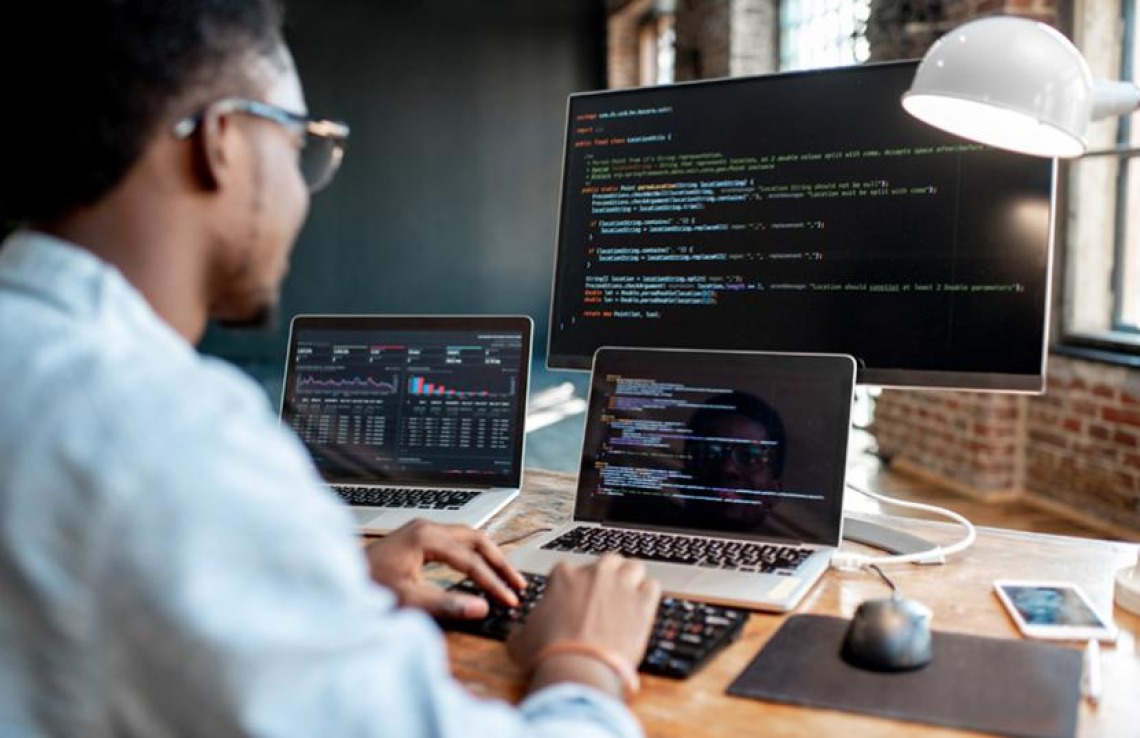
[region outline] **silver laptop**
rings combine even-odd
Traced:
[[[322,476],[352,508],[362,532],[384,534],[416,518],[479,526],[519,494],[522,476],[526,403],[532,339],[532,320],[525,316],[491,316],[299,315],[291,323],[281,407],[282,422],[293,428],[309,451]]]
[[[825,571],[841,538],[844,479],[856,364],[848,355],[602,348],[595,354],[573,521],[513,551],[508,558],[521,570],[545,574],[559,561],[582,563],[607,550],[643,560],[667,593],[697,600],[774,611],[792,610]]]

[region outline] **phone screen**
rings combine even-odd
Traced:
[[[1100,628],[1106,626],[1074,588],[1065,586],[1005,584],[1001,586],[1009,601],[1028,626],[1059,626]]]

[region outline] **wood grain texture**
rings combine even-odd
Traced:
[[[897,566],[888,571],[904,594],[932,607],[937,630],[1007,638],[1020,637],[992,593],[991,582],[998,578],[1054,578],[1079,582],[1103,611],[1111,611],[1122,633],[1117,643],[1101,650],[1105,693],[1098,708],[1082,704],[1077,735],[1088,737],[1135,738],[1140,735],[1140,617],[1111,607],[1113,573],[1136,560],[1136,546],[1121,542],[1030,533],[997,528],[981,528],[976,546],[942,566]],[[631,705],[649,735],[661,738],[840,735],[846,738],[910,736],[964,736],[972,733],[827,710],[818,710],[726,696],[724,690],[787,617],[754,612],[741,638],[693,677],[682,682],[646,675],[642,692]],[[497,541],[506,541],[568,519],[575,480],[569,475],[528,470],[523,496],[491,521],[488,530]],[[453,674],[477,694],[517,701],[524,691],[523,677],[507,657],[501,643],[461,634],[448,634]],[[797,611],[850,617],[857,605],[865,599],[884,596],[888,591],[878,578],[868,573],[829,571]],[[947,545],[961,536],[957,526],[923,520],[891,517],[885,519],[892,525]]]

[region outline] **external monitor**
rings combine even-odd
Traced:
[[[572,95],[569,100],[558,239],[547,360],[551,368],[588,369],[594,350],[603,345],[845,353],[857,358],[860,384],[1035,392],[1043,389],[1047,339],[1055,163],[980,146],[928,127],[905,113],[899,103],[914,74],[916,62],[898,62]]]

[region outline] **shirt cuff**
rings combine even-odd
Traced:
[[[537,723],[564,723],[569,731],[566,735],[585,736],[619,736],[623,738],[640,738],[644,735],[641,726],[625,704],[602,692],[583,685],[571,683],[559,683],[544,688],[528,696],[519,707],[528,720]],[[593,722],[594,729],[587,734],[582,732],[583,723]]]

